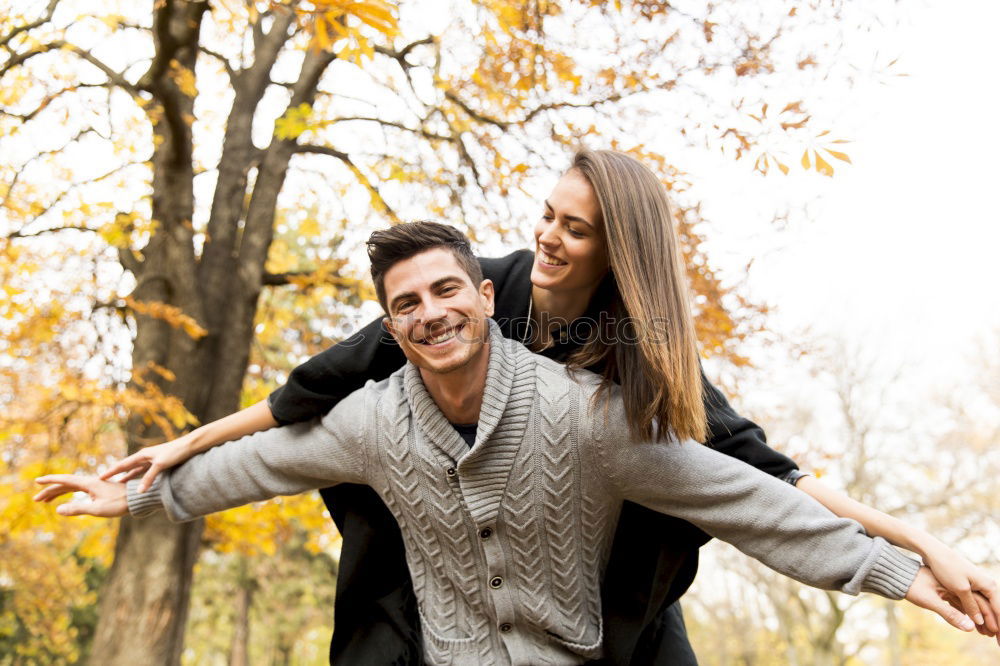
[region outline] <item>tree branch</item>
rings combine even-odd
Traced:
[[[406,56],[416,47],[422,45],[432,44],[436,41],[434,36],[429,36],[419,40],[415,41],[407,45],[402,49],[398,51],[389,47],[379,46],[374,47],[375,52],[393,59],[397,61],[402,69],[405,70],[415,66],[406,60]]]
[[[437,134],[421,128],[412,128],[398,122],[384,120],[376,117],[356,116],[342,117],[334,119],[330,123],[357,121],[363,121],[374,122],[385,126],[392,127],[420,135],[428,139],[450,142],[454,143],[457,139],[453,136],[448,136]]]
[[[19,119],[23,122],[28,122],[55,100],[66,93],[73,92],[81,88],[109,87],[107,83],[94,84],[80,83],[59,90],[46,96],[33,110],[25,114],[19,114],[0,109],[0,114],[10,117]]]
[[[71,230],[97,233],[99,230],[88,227],[82,226],[67,225],[67,226],[54,227],[33,232],[26,233],[21,230],[15,231],[5,236],[6,240],[11,240],[19,238],[31,238],[58,232]]]
[[[41,26],[50,21],[60,0],[51,0],[45,11],[45,13],[40,19],[24,25],[13,28],[8,34],[0,38],[0,48],[7,48],[7,46],[16,36],[20,34]]]
[[[29,220],[23,227],[29,226],[37,222],[61,202],[69,193],[82,186],[92,184],[107,178],[124,169],[135,165],[142,164],[145,162],[127,162],[99,176],[70,184],[68,187],[61,192],[43,209]],[[14,232],[14,237],[27,237],[44,233],[51,231],[58,231],[66,229],[74,229],[96,231],[85,227],[73,226],[67,226],[54,228],[50,230],[42,230],[36,233],[24,234],[20,232]]]
[[[451,90],[446,90],[444,94],[447,99],[458,106],[468,115],[481,123],[493,125],[504,131],[508,130],[511,124],[510,122],[501,120],[487,116],[476,111],[470,107]]]
[[[223,55],[217,52],[199,44],[198,49],[201,52],[213,58],[222,64],[231,82],[234,82],[237,76],[237,72],[232,66],[227,58]]]
[[[308,153],[325,155],[333,157],[341,161],[370,192],[376,196],[380,205],[384,207],[387,214],[395,225],[401,221],[393,209],[388,205],[377,186],[372,183],[368,178],[354,163],[347,154],[330,147],[307,144],[299,144],[295,146],[295,153]]]

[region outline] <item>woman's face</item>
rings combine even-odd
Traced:
[[[543,213],[535,228],[536,252],[530,280],[537,287],[555,292],[583,290],[590,291],[596,288],[607,272],[609,264],[601,214],[596,195],[588,180],[579,171],[571,170],[561,178],[544,204]]]

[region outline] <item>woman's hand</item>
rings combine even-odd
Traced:
[[[953,626],[964,631],[972,631],[974,627],[983,635],[996,638],[999,644],[1000,640],[997,634],[998,621],[989,601],[980,592],[972,593],[973,600],[984,617],[984,622],[977,626],[969,619],[957,597],[942,585],[927,566],[921,566],[904,599],[917,606],[935,612]]]
[[[137,489],[141,492],[146,492],[161,471],[182,463],[194,455],[214,446],[278,425],[265,399],[240,411],[200,427],[171,441],[147,447],[121,460],[101,475],[100,479],[107,480],[117,474],[126,473],[120,481],[124,482],[143,475]]]
[[[997,584],[982,568],[975,565],[949,547],[935,540],[936,542],[922,548],[920,553],[940,585],[951,597],[948,601],[975,621],[980,632],[989,635],[996,635],[1000,629],[1000,593],[997,589]]]
[[[101,475],[101,479],[106,481],[117,474],[125,474],[118,482],[124,482],[142,475],[142,478],[137,488],[139,492],[146,492],[161,471],[168,469],[185,461],[198,451],[193,450],[191,432],[176,439],[161,444],[149,446],[119,461]]]

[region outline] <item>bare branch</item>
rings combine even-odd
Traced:
[[[197,46],[201,52],[213,58],[222,64],[231,82],[234,81],[237,75],[236,71],[232,66],[227,58],[223,55],[202,45]]]
[[[354,163],[347,154],[330,147],[306,144],[300,144],[295,146],[295,153],[308,153],[325,155],[337,158],[347,166],[359,181],[363,185],[376,197],[394,223],[398,223],[400,221],[394,210],[388,205],[377,186],[372,183],[368,178]]]
[[[456,137],[437,134],[421,128],[412,128],[398,122],[384,120],[376,117],[356,116],[349,117],[342,117],[334,119],[330,123],[361,121],[374,122],[388,127],[392,127],[420,135],[428,139],[450,142],[456,142]]]
[[[6,207],[10,200],[13,190],[24,171],[34,162],[48,156],[60,153],[70,145],[78,141],[86,135],[92,132],[96,133],[95,128],[89,127],[80,131],[68,140],[59,148],[37,153],[24,162],[16,171],[8,186],[7,191],[2,202],[0,202],[0,208]]]
[[[76,231],[82,231],[95,233],[99,230],[84,226],[67,225],[63,226],[44,229],[34,232],[30,232],[26,233],[21,230],[15,231],[4,237],[9,240],[20,238],[30,238],[58,232],[71,230]]]
[[[398,51],[388,47],[378,46],[374,47],[375,52],[382,54],[397,61],[402,69],[405,70],[415,66],[406,60],[406,56],[416,47],[422,45],[426,45],[435,43],[435,36],[430,36],[413,42]]]
[[[68,194],[80,187],[99,182],[131,166],[145,163],[141,161],[124,163],[99,176],[70,184],[68,187],[61,192],[43,209],[23,226],[27,227],[37,222],[60,203]],[[68,227],[60,227],[49,230],[43,230],[36,233],[24,234],[19,232],[15,232],[15,237],[25,237],[66,229],[80,229],[93,231],[93,229],[81,227],[70,226]]]
[[[0,114],[10,117],[19,119],[23,122],[28,122],[47,107],[58,98],[67,93],[74,92],[81,88],[87,88],[108,87],[108,83],[93,84],[83,83],[79,83],[59,90],[46,96],[33,110],[25,114],[20,114],[14,113],[0,109]]]
[[[49,4],[46,8],[45,14],[39,19],[30,23],[19,26],[14,28],[6,35],[0,38],[0,48],[7,48],[7,45],[18,35],[41,26],[50,21],[60,0],[50,0]]]
[[[493,125],[506,132],[510,127],[512,123],[487,116],[476,111],[469,106],[451,90],[445,90],[445,97],[458,106],[468,115],[481,123]]]

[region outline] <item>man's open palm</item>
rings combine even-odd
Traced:
[[[89,500],[73,500],[56,508],[57,513],[65,516],[88,515],[103,517],[119,517],[128,513],[125,483],[104,481],[96,477],[65,474],[54,474],[37,478],[36,482],[46,487],[34,496],[35,501],[48,502],[66,493],[81,491],[89,495]]]

